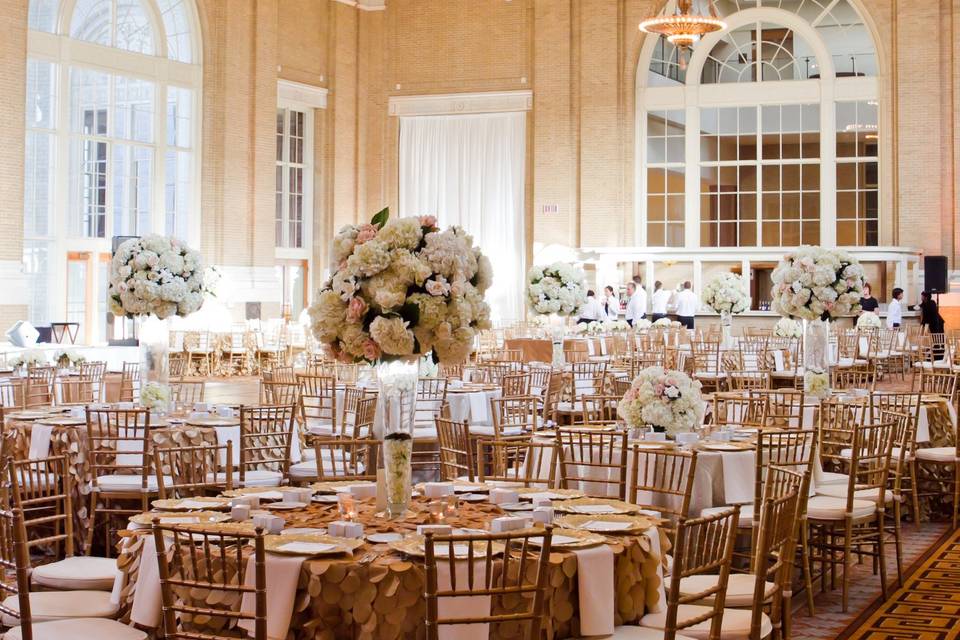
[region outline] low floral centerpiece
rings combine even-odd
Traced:
[[[142,388],[140,394],[140,403],[143,407],[152,411],[164,412],[168,409],[170,398],[170,391],[169,386],[155,382],[147,382]]]
[[[656,431],[662,431],[671,436],[681,433],[693,431],[703,423],[705,405],[701,392],[701,383],[693,380],[685,373],[660,367],[649,367],[640,371],[618,405],[618,414],[631,427],[651,426]]]
[[[374,432],[383,439],[388,515],[398,518],[406,512],[411,492],[411,460],[416,390],[420,357],[430,356],[434,362],[463,363],[470,354],[477,332],[490,327],[489,308],[483,297],[492,282],[492,266],[464,229],[454,226],[441,231],[434,216],[389,219],[388,208],[377,213],[369,224],[347,225],[340,230],[333,241],[331,276],[321,289],[309,311],[313,333],[335,359],[347,362],[368,362],[376,365],[379,390]]]
[[[773,335],[778,337],[799,338],[803,336],[803,325],[799,322],[791,318],[781,317],[775,324],[773,330]]]
[[[69,368],[73,368],[86,361],[85,357],[81,355],[76,351],[72,349],[61,349],[54,353],[54,361],[61,369]]]
[[[865,311],[857,318],[856,327],[859,329],[879,329],[882,325],[880,317],[874,312]]]
[[[19,353],[12,357],[7,359],[7,364],[15,370],[22,370],[31,368],[37,366],[44,366],[48,364],[46,356],[42,350],[27,350]]]
[[[805,323],[804,338],[804,388],[810,396],[822,398],[830,394],[829,365],[829,318],[859,313],[864,284],[864,273],[860,264],[849,252],[839,249],[804,246],[785,255],[772,274],[772,308],[783,316],[802,319]]]
[[[526,293],[529,306],[535,314],[543,315],[576,316],[587,301],[585,275],[582,270],[568,263],[557,262],[546,266],[535,266],[528,271],[527,278]]]
[[[646,319],[642,318],[640,319],[635,319],[633,322],[633,329],[638,332],[646,331],[651,327],[653,323]]]
[[[703,302],[721,317],[721,325],[724,345],[729,346],[732,342],[731,331],[733,314],[740,314],[750,309],[750,296],[747,280],[738,274],[726,272],[718,274],[707,283],[702,292]]]

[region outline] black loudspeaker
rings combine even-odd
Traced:
[[[948,292],[948,277],[947,256],[924,256],[924,289],[932,294],[940,294]]]

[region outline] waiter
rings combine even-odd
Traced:
[[[681,292],[677,294],[676,305],[677,320],[685,327],[690,330],[694,329],[695,315],[699,308],[699,300],[696,294],[692,290],[692,285],[690,281],[685,281]]]

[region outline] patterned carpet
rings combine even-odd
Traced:
[[[935,549],[906,581],[904,587],[893,593],[890,599],[883,603],[865,620],[855,624],[842,636],[851,640],[885,640],[889,639],[946,640],[960,637],[960,530],[953,532],[939,548]]]

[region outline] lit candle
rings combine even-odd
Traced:
[[[353,521],[357,516],[354,498],[352,495],[344,492],[338,494],[338,505],[339,511],[343,519],[347,521]]]

